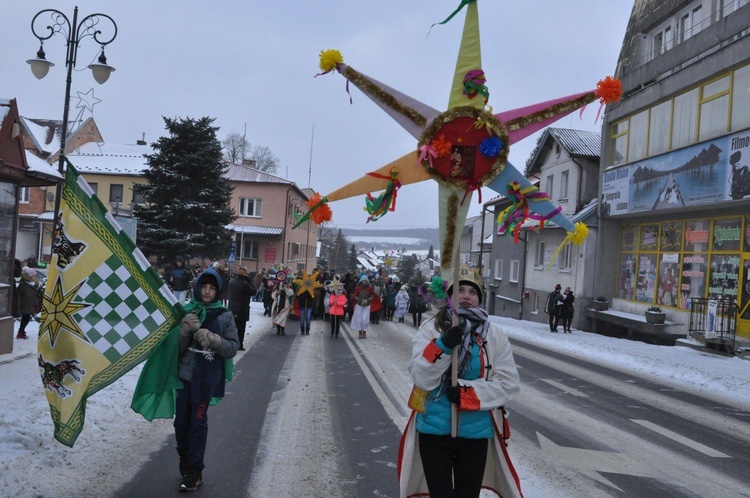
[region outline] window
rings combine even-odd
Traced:
[[[262,216],[262,199],[258,198],[240,198],[240,211],[239,216],[254,217],[258,218]]]
[[[627,162],[631,162],[645,158],[646,154],[648,139],[648,121],[649,111],[647,109],[630,118]]]
[[[727,133],[729,124],[728,108],[729,108],[730,80],[729,75],[702,86],[702,97],[700,107],[699,141],[703,141]]]
[[[89,185],[95,195],[98,195],[98,183],[89,183]]]
[[[553,177],[554,176],[550,175],[546,177],[546,192],[549,197],[552,198],[553,194]]]
[[[254,260],[258,260],[259,249],[258,242],[255,240],[241,238],[241,254],[242,259]]]
[[[564,171],[561,178],[560,193],[560,200],[567,200],[568,196],[569,178],[569,171]]]
[[[535,293],[533,296],[532,305],[532,313],[539,313],[539,304],[540,300],[539,299],[539,295]]]
[[[112,184],[110,186],[109,203],[123,203],[123,184]]]
[[[626,162],[627,158],[628,127],[629,122],[627,119],[616,123],[612,126],[611,145],[611,150],[610,165],[616,165]]]
[[[572,254],[571,248],[572,244],[566,244],[560,252],[558,256],[559,265],[559,269],[564,270],[570,270],[571,266],[571,262]]]
[[[145,204],[145,198],[143,193],[143,189],[144,185],[140,184],[133,184],[133,204]]]
[[[750,127],[750,90],[750,64],[739,69],[734,72],[732,86],[733,86],[731,116],[731,130],[735,131]]]
[[[695,142],[696,135],[698,90],[697,88],[675,97],[672,124],[672,149],[682,148]]]
[[[504,261],[500,259],[496,260],[495,259],[494,278],[496,280],[501,281],[502,279],[503,265]]]
[[[536,249],[535,260],[535,266],[543,266],[545,261],[545,241],[538,241]]]
[[[651,108],[649,128],[648,155],[657,155],[667,151],[669,144],[669,136],[671,105],[671,99]]]
[[[509,281],[513,283],[518,283],[520,268],[520,260],[512,260],[510,266],[510,272]]]
[[[22,203],[29,203],[30,197],[30,187],[20,187],[19,192],[19,202]]]

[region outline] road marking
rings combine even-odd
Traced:
[[[386,392],[385,384],[377,373],[372,369],[363,352],[360,348],[353,340],[352,330],[348,324],[342,322],[341,332],[340,336],[344,339],[368,382],[384,408],[386,412],[398,427],[400,422],[398,416],[402,418],[409,416],[406,411],[398,402],[390,391]]]
[[[631,419],[631,421],[637,423],[643,427],[653,431],[686,446],[687,446],[708,456],[719,458],[731,458],[730,456],[688,438],[662,427],[645,420]]]
[[[540,379],[540,380],[561,390],[568,393],[578,397],[588,398],[588,395],[577,390],[566,386],[556,381],[549,379]]]

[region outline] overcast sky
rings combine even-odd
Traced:
[[[39,10],[55,7],[72,19],[74,6],[79,5],[79,19],[97,12],[110,15],[118,25],[118,36],[106,49],[108,63],[117,68],[107,83],[98,86],[86,68],[98,55],[98,46],[90,37],[81,41],[71,92],[71,119],[79,114],[77,94],[95,90],[94,116],[106,143],[131,145],[143,135],[149,144],[165,133],[163,117],[215,117],[219,140],[231,133],[246,133],[250,143],[269,147],[280,160],[279,175],[324,195],[417,148],[415,140],[355,87],[350,87],[354,105],[350,105],[343,76],[334,73],[316,78],[320,50],[337,48],[351,67],[439,110],[446,108],[463,26],[463,12],[446,25],[434,27],[428,37],[429,26],[446,18],[458,5],[460,0],[280,1],[131,0],[124,2],[49,0],[4,1],[0,32],[6,48],[0,52],[0,98],[16,98],[23,117],[62,119],[65,88],[65,38],[58,34],[44,44],[48,60],[56,64],[44,80],[36,80],[25,61],[34,57],[39,45],[30,28],[31,20]],[[479,0],[479,11],[483,66],[494,113],[592,89],[600,78],[613,74],[633,2],[621,0]],[[438,226],[436,182],[404,186],[399,192],[397,210],[367,228]],[[364,198],[332,203],[334,225],[350,228],[365,227]],[[553,126],[601,132],[600,124],[594,122],[598,104],[591,104],[580,119],[577,112]],[[522,170],[536,143],[536,134],[512,146],[509,161]],[[475,194],[469,215],[482,212]],[[484,188],[483,202],[496,195]]]

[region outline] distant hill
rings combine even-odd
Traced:
[[[439,251],[439,232],[438,228],[411,228],[409,229],[342,229],[343,234],[354,244],[360,249],[365,249],[372,248],[376,250],[396,250],[400,249],[413,250],[428,250],[431,245],[435,251]]]

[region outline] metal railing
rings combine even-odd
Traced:
[[[717,300],[704,298],[690,298],[690,315],[688,327],[688,332],[692,338],[699,334],[708,343],[717,343],[732,347],[729,352],[734,352],[736,345],[737,307],[736,303],[727,299],[721,299]]]

